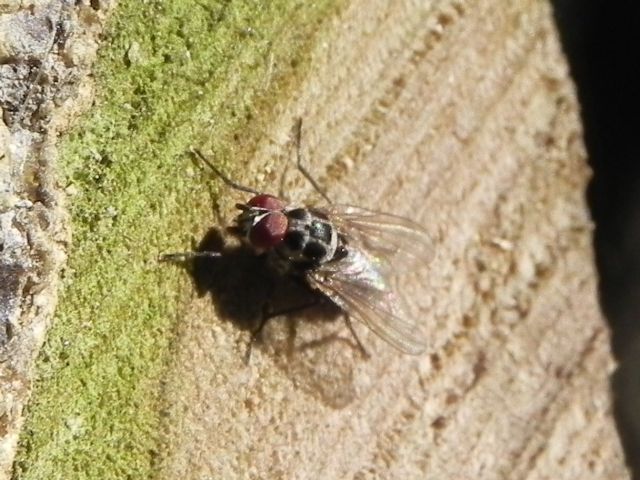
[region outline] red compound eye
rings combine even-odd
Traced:
[[[271,195],[265,194],[260,194],[255,196],[248,201],[247,205],[258,208],[269,210],[280,210],[284,209],[286,205],[283,201],[278,198]]]
[[[282,241],[287,230],[288,222],[286,215],[279,211],[274,211],[267,214],[263,217],[255,224],[251,228],[249,235],[249,240],[254,247],[261,249],[269,249],[275,247]]]

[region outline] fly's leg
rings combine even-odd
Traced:
[[[218,168],[214,166],[212,162],[205,157],[198,149],[191,148],[191,152],[195,155],[209,167],[226,185],[236,190],[257,195],[259,195],[261,192],[249,187],[240,184],[232,180],[222,173]]]
[[[350,317],[348,313],[344,312],[345,323],[350,331],[364,359],[369,359],[370,355],[360,340],[352,324]]]
[[[303,304],[290,307],[275,311],[269,311],[269,304],[265,303],[260,321],[256,328],[252,331],[250,340],[245,357],[245,361],[248,365],[251,355],[253,346],[259,339],[261,333],[268,321],[276,317],[283,315],[288,315],[316,306],[321,300],[316,298]]]
[[[294,138],[296,146],[297,162],[297,168],[301,173],[309,182],[313,187],[329,204],[333,203],[329,197],[323,189],[319,185],[304,166],[302,157],[301,148],[301,138],[302,122],[302,118],[298,118],[294,126]]]
[[[282,199],[288,204],[292,203],[290,198],[288,194],[286,186],[287,174],[289,167],[288,161],[284,166],[284,167],[280,176],[278,191],[278,198]]]
[[[179,252],[160,255],[158,258],[158,261],[163,262],[183,262],[191,260],[195,258],[214,258],[222,256],[220,252],[206,251],[199,252],[194,251],[190,252]]]

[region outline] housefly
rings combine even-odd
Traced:
[[[222,181],[233,189],[254,195],[247,202],[235,205],[240,211],[229,230],[258,253],[266,255],[270,266],[282,274],[295,276],[304,280],[312,289],[320,292],[339,307],[344,313],[345,321],[362,352],[367,353],[351,325],[351,319],[359,321],[392,346],[405,353],[415,355],[424,351],[425,345],[413,323],[402,310],[391,281],[396,274],[426,264],[432,259],[434,250],[429,236],[420,225],[407,218],[353,206],[334,204],[304,167],[300,150],[301,120],[297,120],[296,129],[297,168],[328,203],[323,207],[307,207],[291,206],[279,198],[236,183],[227,177],[198,150],[192,150]],[[192,252],[184,254],[170,254],[161,256],[162,261],[196,257],[219,256],[219,252]],[[254,338],[264,325],[270,316],[265,316],[254,333]]]

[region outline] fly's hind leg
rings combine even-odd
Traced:
[[[265,303],[260,320],[259,324],[252,330],[250,339],[245,356],[245,363],[249,363],[254,343],[258,342],[261,334],[268,321],[279,316],[292,314],[315,306],[320,302],[320,299],[314,297],[314,299],[301,305],[297,305],[271,312],[269,302]]]
[[[364,359],[369,359],[370,355],[359,338],[352,324],[351,319],[348,313],[344,311],[344,317],[345,323],[352,335]]]

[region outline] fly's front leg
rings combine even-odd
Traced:
[[[165,254],[163,254],[158,257],[158,261],[163,262],[169,262],[180,263],[188,261],[197,258],[216,258],[221,256],[221,252],[205,251],[200,252],[196,251],[192,251],[190,252],[180,252]]]
[[[257,195],[262,193],[252,188],[242,185],[232,180],[224,174],[218,168],[214,166],[212,162],[202,154],[199,150],[195,148],[191,148],[190,150],[192,154],[196,156],[212,170],[226,185],[236,190]]]

